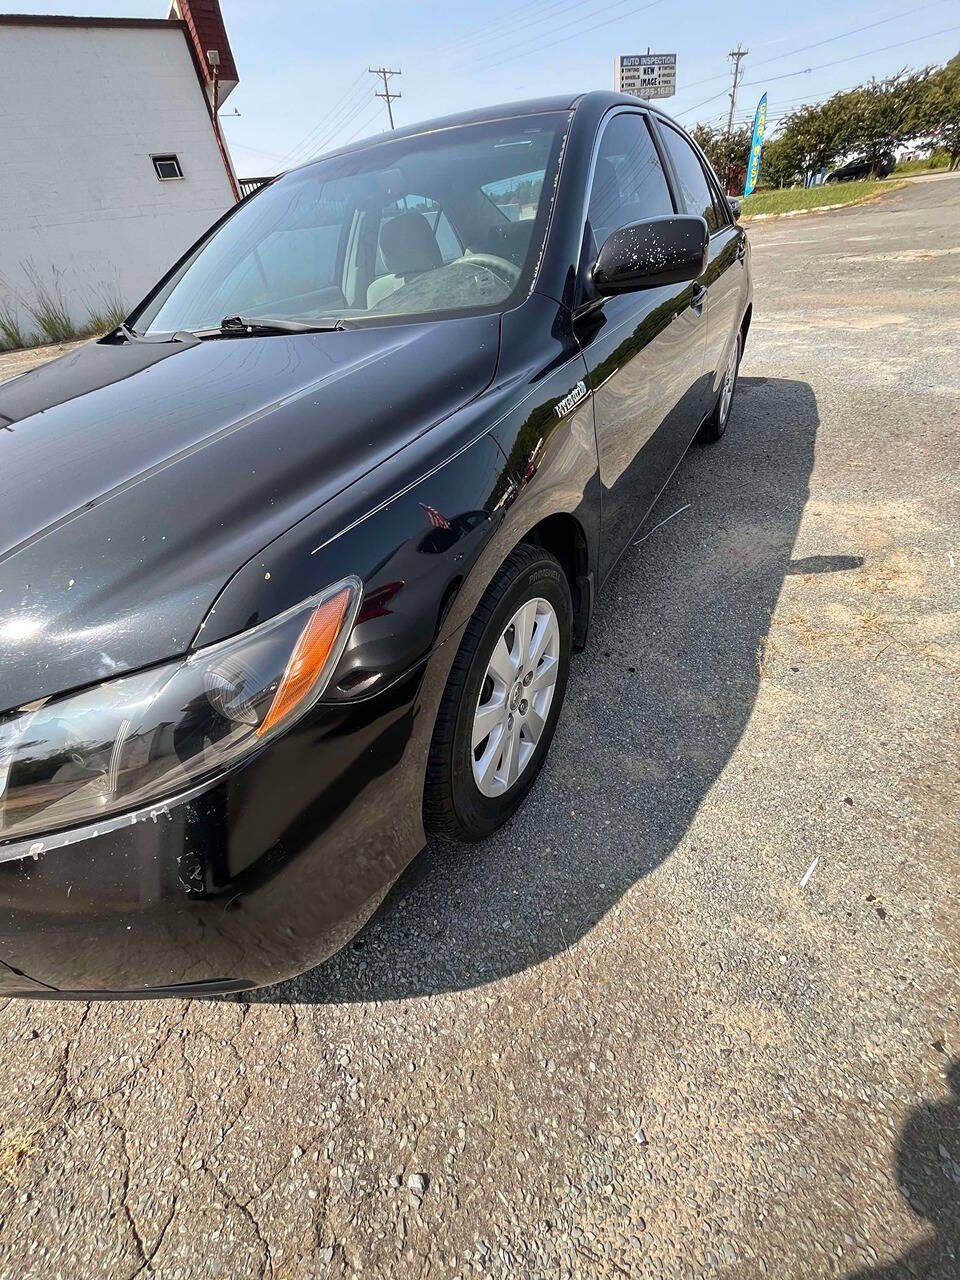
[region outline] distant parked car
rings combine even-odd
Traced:
[[[868,160],[859,160],[853,161],[834,170],[825,179],[826,183],[849,181],[864,179],[874,176],[884,178],[894,171],[897,159],[891,151],[882,155],[875,166]]]
[[[562,705],[573,650],[584,646],[595,597],[695,437],[715,442],[727,428],[752,307],[749,243],[702,152],[666,114],[631,97],[600,92],[477,111],[362,142],[264,185],[219,222],[111,335],[0,386],[0,996],[207,994],[271,983],[317,963],[351,938],[432,831],[469,842],[488,836],[516,811],[542,768]]]

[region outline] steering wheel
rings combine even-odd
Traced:
[[[483,266],[512,286],[516,284],[521,274],[520,268],[511,261],[492,254],[482,253],[472,254],[468,256],[463,256],[459,261],[466,264]]]

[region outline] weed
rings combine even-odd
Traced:
[[[90,306],[87,319],[80,329],[80,336],[100,336],[117,328],[126,318],[127,310],[116,288],[105,287],[96,289],[97,302]]]
[[[62,284],[63,273],[54,266],[52,285],[47,285],[32,260],[19,264],[30,286],[30,294],[16,291],[0,277],[0,287],[8,296],[0,296],[0,350],[18,350],[48,342],[57,344],[87,337],[98,337],[115,329],[126,319],[127,310],[116,288],[99,288],[95,290],[96,300],[90,307],[85,321],[79,324],[73,321],[68,311]],[[34,322],[39,332],[29,332],[20,322],[20,312],[27,312]]]
[[[32,339],[21,326],[16,308],[13,303],[3,300],[0,304],[0,350],[17,350],[31,345]]]
[[[23,304],[39,328],[41,335],[52,343],[59,343],[75,339],[80,335],[77,327],[69,316],[61,284],[62,273],[54,266],[53,271],[53,283],[49,286],[44,282],[34,262],[21,262],[21,268],[32,288],[32,297],[22,299]]]
[[[116,329],[126,319],[126,311],[118,302],[101,307],[95,307],[89,312],[87,320],[78,330],[78,337],[99,337]]]
[[[42,1131],[39,1125],[29,1129],[16,1128],[0,1132],[0,1179],[11,1185],[16,1185],[19,1179],[20,1168],[24,1163],[37,1149]]]

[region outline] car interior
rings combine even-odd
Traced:
[[[513,291],[529,253],[538,203],[516,203],[509,186],[517,180],[509,171],[499,181],[474,172],[468,185],[462,172],[448,172],[445,167],[409,164],[382,175],[368,175],[363,199],[357,199],[349,217],[338,224],[343,240],[336,259],[329,264],[334,276],[317,301],[328,311],[332,305],[339,314],[390,314],[501,302]],[[543,172],[522,175],[539,192]]]

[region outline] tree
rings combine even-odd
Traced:
[[[924,134],[928,145],[940,145],[950,153],[950,171],[960,168],[960,52],[943,67],[928,77],[924,87],[925,91],[916,107],[918,133]]]
[[[928,68],[911,73],[902,71],[883,81],[873,81],[852,91],[847,95],[850,120],[849,149],[859,158],[868,161],[874,174],[879,171],[884,156],[892,152],[896,146],[916,136],[920,118],[929,99],[928,81],[931,75]]]
[[[765,144],[760,181],[781,186],[810,176],[840,160],[854,158],[867,161],[874,172],[880,171],[884,157],[903,142],[923,140],[923,146],[942,146],[949,152],[951,170],[960,167],[960,54],[955,55],[943,68],[900,72],[882,81],[875,81],[835,94],[825,102],[801,106],[784,118],[778,137]],[[746,126],[727,135],[725,130],[701,123],[692,132],[720,177],[728,179],[734,169],[745,169],[750,157],[751,131]]]
[[[691,135],[704,152],[722,183],[728,188],[735,174],[745,171],[749,161],[753,129],[745,126],[727,133],[725,128],[716,128],[706,124],[699,124],[691,131]]]
[[[801,158],[791,138],[784,136],[765,142],[761,163],[760,184],[781,187],[792,185],[797,181],[801,171]]]
[[[795,162],[796,170],[806,178],[833,163],[849,149],[852,133],[850,93],[837,93],[824,103],[803,106],[790,113],[782,124],[781,137],[786,143],[784,154],[789,154]]]
[[[706,123],[699,123],[691,131],[691,136],[700,147],[706,155],[712,167],[719,172],[717,165],[720,149],[721,131]]]

